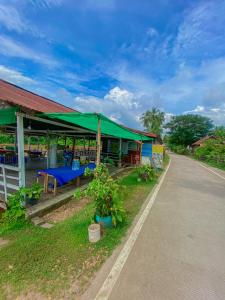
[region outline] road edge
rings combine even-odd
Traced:
[[[114,287],[125,264],[133,247],[146,220],[154,203],[158,193],[163,183],[171,164],[171,157],[165,171],[161,176],[159,182],[153,190],[149,194],[146,199],[147,204],[143,210],[132,231],[131,232],[129,237],[125,243],[118,256],[109,273],[107,277],[100,288],[94,300],[107,300],[109,297],[113,288]]]

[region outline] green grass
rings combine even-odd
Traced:
[[[96,244],[88,243],[87,228],[94,213],[94,208],[92,203],[88,205],[70,218],[57,224],[52,228],[48,230],[37,227],[27,224],[14,229],[5,233],[3,237],[11,240],[10,244],[0,250],[0,299],[16,298],[17,295],[25,294],[27,291],[32,290],[46,296],[50,296],[54,299],[61,296],[63,292],[72,293],[70,288],[71,284],[75,282],[78,287],[78,295],[85,286],[89,279],[112,252],[115,247],[120,243],[128,228],[141,207],[147,195],[155,184],[155,181],[146,183],[142,182],[138,183],[135,169],[128,175],[121,179],[121,183],[127,187],[127,191],[124,199],[124,203],[127,210],[127,218],[125,224],[114,229],[107,230],[103,238]]]
[[[202,162],[208,165],[222,170],[225,171],[225,164],[224,163],[220,163],[208,161],[199,161]]]
[[[198,159],[193,155],[189,155],[189,157],[193,159],[206,164],[212,167],[220,169],[224,171],[225,171],[225,164],[223,163],[218,163],[213,161],[203,160]]]

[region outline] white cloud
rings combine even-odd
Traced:
[[[38,6],[42,8],[50,8],[54,6],[58,6],[62,5],[63,1],[64,0],[29,0],[30,3],[34,6]]]
[[[0,4],[0,25],[4,26],[9,30],[14,30],[18,32],[22,32],[27,29],[27,27],[21,17],[17,10],[13,6]]]
[[[198,105],[195,109],[189,111],[185,111],[184,114],[191,113],[201,113],[205,111],[205,107],[203,106]]]
[[[201,1],[197,2],[185,11],[183,23],[179,26],[178,33],[175,43],[174,48],[174,52],[175,56],[180,57],[193,57],[200,56],[202,60],[202,58],[207,57],[211,57],[212,53],[217,55],[221,55],[224,51],[223,43],[225,37],[224,24],[225,4],[224,0],[216,0],[212,1]]]
[[[195,109],[188,111],[187,111],[183,113],[200,114],[209,118],[214,121],[216,125],[224,125],[225,123],[225,104],[220,108],[207,108],[199,106],[198,105]]]
[[[127,90],[119,88],[120,87],[116,87],[112,89],[111,89],[107,95],[105,95],[104,99],[114,102],[128,109],[135,108],[139,107],[138,106],[138,104],[135,100],[135,95]]]
[[[117,87],[115,87],[108,92],[105,96],[101,98],[90,96],[78,96],[74,98],[74,108],[80,111],[85,112],[98,112],[102,113],[114,121],[125,124],[132,127],[140,127],[139,117],[137,119],[137,113],[132,104],[131,95],[134,97],[134,95],[127,90],[123,90]],[[133,98],[134,104],[135,102],[135,98]]]
[[[26,76],[25,76],[20,72],[6,67],[2,65],[0,65],[0,78],[13,83],[18,84],[34,84],[35,82],[34,80]]]
[[[42,54],[40,54],[29,48],[13,40],[8,37],[2,35],[1,37],[0,35],[0,45],[1,45],[0,49],[0,53],[3,55],[13,57],[17,57],[34,61],[45,65],[49,67],[54,67],[58,65],[58,62],[57,62],[53,59],[52,58]]]

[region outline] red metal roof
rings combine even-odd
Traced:
[[[197,141],[192,144],[192,146],[199,146],[206,141],[210,139],[216,139],[216,137],[212,136],[207,136],[205,137],[204,137]]]
[[[9,102],[11,104],[18,105],[23,107],[29,109],[40,112],[69,112],[76,111],[72,109],[54,101],[38,95],[34,93],[17,86],[4,80],[0,79],[0,100]]]
[[[148,137],[157,138],[157,135],[153,133],[150,133],[143,131],[131,128],[124,126],[126,128],[136,133],[138,133],[144,135]]]

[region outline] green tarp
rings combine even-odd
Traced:
[[[8,108],[0,109],[0,125],[6,125],[15,124],[16,122],[16,115],[17,107],[10,107],[12,108]]]
[[[80,126],[86,129],[88,129],[92,131],[97,132],[98,128],[98,119],[100,119],[101,129],[101,133],[104,135],[109,135],[114,137],[132,140],[152,140],[152,139],[143,135],[134,132],[112,121],[103,115],[102,114],[90,113],[84,113],[70,112],[68,113],[47,113],[41,114],[41,116],[45,116],[54,119],[65,121],[71,124]]]

